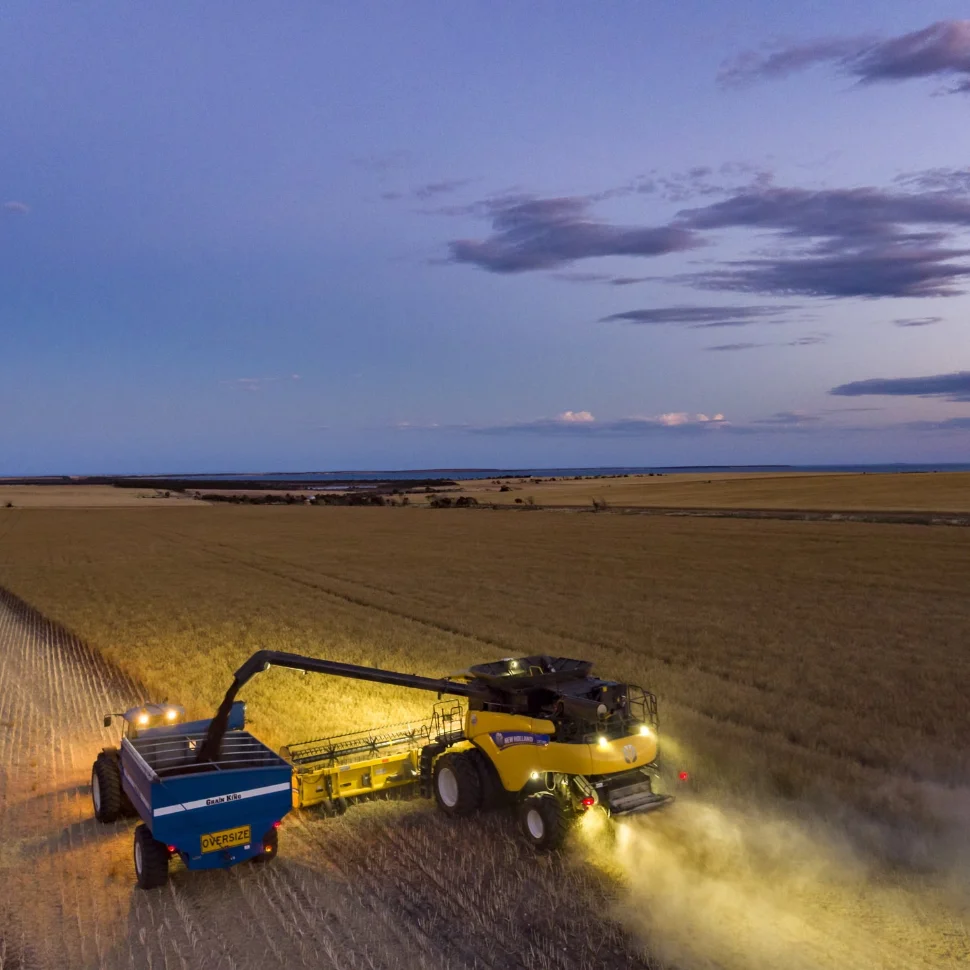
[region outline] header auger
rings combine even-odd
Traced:
[[[228,866],[247,859],[270,859],[277,853],[277,827],[290,808],[317,806],[341,813],[350,800],[409,786],[432,798],[447,815],[462,816],[503,803],[515,808],[524,838],[539,850],[559,847],[573,823],[591,809],[612,816],[649,812],[667,806],[673,796],[659,792],[657,699],[641,687],[593,677],[591,662],[544,656],[510,658],[479,665],[447,678],[432,678],[274,651],[257,651],[239,668],[214,718],[185,724],[181,707],[148,705],[126,712],[126,732],[119,748],[105,748],[94,767],[92,791],[97,818],[108,823],[123,814],[138,814],[144,823],[135,829],[135,865],[140,885],[149,888],[165,883],[169,860],[177,855],[189,869]],[[277,756],[244,730],[244,705],[235,697],[252,676],[273,666],[423,690],[439,695],[428,720],[288,745]]]

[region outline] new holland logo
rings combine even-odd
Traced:
[[[628,744],[623,747],[622,751],[625,762],[632,764],[636,762],[637,758],[637,750],[633,744]]]
[[[491,738],[499,749],[503,749],[512,746],[524,744],[542,746],[549,744],[550,739],[550,735],[537,734],[529,732],[491,732]]]

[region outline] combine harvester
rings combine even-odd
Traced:
[[[594,678],[591,662],[542,656],[508,659],[475,666],[453,678],[436,679],[274,651],[259,651],[240,667],[214,719],[184,723],[181,707],[149,705],[127,711],[121,749],[104,749],[93,767],[92,794],[97,819],[108,823],[126,814],[138,814],[143,822],[135,828],[135,867],[139,885],[148,889],[166,882],[169,860],[177,855],[189,869],[215,868],[276,856],[278,826],[290,808],[320,807],[336,814],[352,800],[414,785],[450,816],[464,816],[503,803],[515,806],[524,838],[539,850],[560,847],[572,823],[592,809],[614,816],[648,812],[666,806],[674,797],[659,792],[657,698],[640,687]],[[257,673],[275,666],[429,691],[440,696],[428,721],[288,745],[277,755],[244,730],[244,706],[235,695]]]

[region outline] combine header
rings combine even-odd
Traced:
[[[612,816],[649,812],[667,805],[673,797],[659,792],[657,699],[643,688],[593,677],[591,662],[544,656],[506,659],[472,667],[453,677],[437,679],[274,651],[258,651],[240,667],[214,719],[181,725],[179,714],[154,727],[129,721],[121,750],[105,749],[95,766],[94,798],[97,817],[111,821],[98,806],[98,793],[115,787],[145,822],[136,829],[136,868],[141,886],[160,885],[158,877],[145,881],[139,868],[139,839],[153,841],[155,854],[179,855],[189,868],[206,868],[276,855],[276,826],[288,808],[275,797],[284,786],[295,808],[318,806],[340,814],[351,800],[409,786],[434,799],[445,814],[461,817],[503,802],[515,807],[524,838],[539,850],[559,847],[573,822],[593,808]],[[429,720],[288,745],[276,756],[243,730],[243,706],[235,697],[252,676],[273,666],[436,692],[439,699]],[[143,749],[156,748],[178,755],[155,768]],[[184,812],[174,845],[175,829],[158,818]],[[246,791],[239,791],[234,778],[246,771]],[[265,783],[249,780],[253,771],[263,772]]]

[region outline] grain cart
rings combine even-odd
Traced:
[[[105,715],[106,728],[115,716],[124,718],[124,734],[119,748],[105,748],[97,758],[92,770],[92,798],[96,817],[107,824],[125,815],[139,816],[142,822],[134,829],[134,863],[138,884],[146,890],[166,883],[171,858],[178,856],[189,870],[227,867],[246,860],[265,861],[277,855],[279,823],[292,806],[291,765],[244,730],[245,714],[243,702],[236,702],[227,710],[222,729],[224,735],[218,757],[200,761],[197,756],[211,723],[207,720],[185,722],[182,707],[150,704],[132,708],[123,715]]]
[[[591,662],[544,656],[505,659],[472,667],[452,678],[437,679],[273,651],[259,651],[240,667],[195,756],[200,767],[222,759],[238,691],[254,674],[275,666],[429,691],[460,700],[437,705],[429,721],[290,745],[281,751],[293,765],[295,803],[302,808],[318,803],[340,812],[352,798],[392,788],[417,785],[421,794],[434,797],[441,810],[452,816],[469,815],[488,805],[505,802],[515,807],[524,837],[539,850],[560,846],[571,824],[592,808],[614,816],[648,812],[667,806],[673,797],[655,790],[659,786],[657,705],[655,696],[639,687],[591,676]]]

